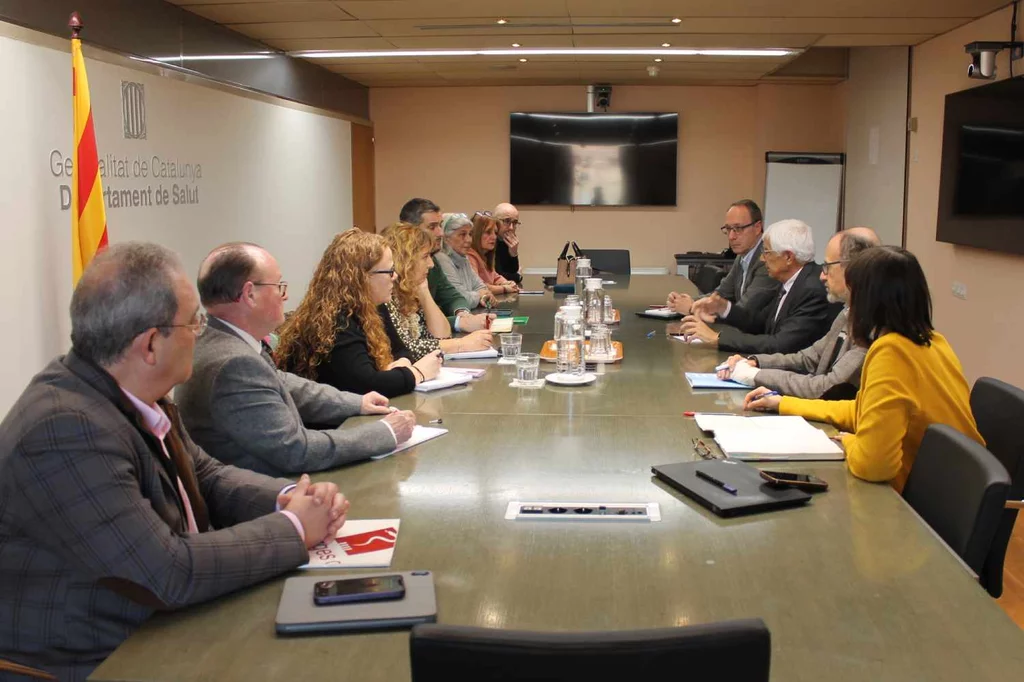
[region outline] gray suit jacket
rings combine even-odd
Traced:
[[[224,462],[271,475],[319,471],[362,460],[395,449],[395,439],[387,425],[378,421],[347,429],[333,429],[349,416],[359,415],[362,397],[276,369],[267,353],[259,354],[231,329],[216,318],[211,318],[207,330],[196,342],[193,375],[174,392],[185,425],[193,439],[209,453]],[[306,424],[320,426],[327,430],[307,428]]]
[[[845,306],[834,321],[828,333],[809,347],[795,353],[785,354],[754,355],[760,369],[754,381],[757,386],[764,386],[788,396],[813,399],[819,398],[827,391],[838,385],[846,383],[855,388],[859,387],[861,369],[867,350],[852,343],[846,331],[849,309]]]
[[[0,657],[50,671],[63,680],[83,679],[155,611],[203,602],[291,570],[309,559],[304,544],[287,516],[274,512],[277,495],[289,482],[222,465],[194,445],[181,426],[172,405],[163,404],[173,426],[165,440],[171,459],[165,456],[158,440],[144,428],[141,418],[108,373],[73,353],[56,359],[36,375],[0,425]],[[201,532],[189,535],[176,482],[181,477]]]
[[[745,279],[743,275],[742,256],[737,256],[727,275],[715,290],[722,298],[751,309],[757,309],[772,303],[782,284],[770,276],[761,260],[762,246],[760,242],[755,248]],[[743,292],[740,296],[741,278],[743,282]]]

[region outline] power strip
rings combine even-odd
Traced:
[[[510,501],[505,516],[506,520],[598,521],[631,521],[656,522],[661,520],[659,503],[567,502],[532,502]]]

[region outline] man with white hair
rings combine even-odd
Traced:
[[[498,227],[498,239],[495,249],[495,271],[504,278],[514,282],[518,285],[522,283],[518,253],[519,242],[517,232],[520,225],[518,208],[509,203],[499,203],[491,214]]]
[[[703,344],[741,353],[792,353],[808,346],[825,335],[842,305],[828,303],[826,290],[820,279],[821,268],[813,260],[815,252],[811,228],[800,220],[783,220],[770,226],[765,233],[761,258],[770,276],[782,284],[776,297],[769,305],[750,308],[723,300],[715,301],[706,306],[698,316],[687,316],[682,323],[682,333],[692,339],[699,339]],[[707,323],[716,319],[726,323],[717,331],[711,329]]]

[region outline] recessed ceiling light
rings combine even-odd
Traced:
[[[496,21],[497,24],[502,25],[507,24],[508,22],[506,19],[502,18],[501,18]]]
[[[662,47],[665,48],[671,47],[671,44],[667,42],[661,44]]]
[[[656,58],[654,61],[659,63],[663,61],[662,58]]]
[[[519,43],[512,43],[511,47],[517,48],[521,47],[521,44]]]
[[[528,61],[528,59],[524,58],[520,58],[519,61],[524,63]]]
[[[671,20],[671,23],[677,24],[681,23],[682,20],[680,18],[676,17]]]

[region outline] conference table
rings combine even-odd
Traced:
[[[658,628],[760,616],[772,632],[772,680],[1006,681],[1024,673],[1024,635],[962,564],[890,486],[855,480],[840,462],[787,463],[782,469],[816,474],[831,485],[804,507],[732,519],[719,518],[651,477],[650,466],[697,459],[690,440],[702,434],[684,411],[741,412],[743,391],[691,391],[682,373],[710,370],[727,355],[705,347],[684,344],[666,335],[666,321],[639,318],[633,313],[665,299],[668,290],[694,291],[686,278],[668,276],[613,277],[608,290],[623,318],[613,337],[624,344],[623,362],[600,368],[596,383],[580,387],[511,388],[516,368],[488,361],[460,361],[459,366],[488,368],[484,376],[465,387],[399,397],[392,404],[416,411],[420,425],[439,417],[450,433],[395,456],[313,475],[314,480],[335,480],[352,502],[350,519],[401,518],[401,526],[391,570],[432,570],[435,579],[439,623],[510,629],[569,631]],[[278,680],[315,679],[409,681],[408,631],[322,636],[278,637],[274,621],[284,577],[184,611],[156,614],[93,673],[92,680]],[[617,523],[505,520],[506,505],[511,501],[658,502],[661,522]],[[558,298],[548,291],[542,296],[520,296],[501,304],[531,318],[522,331],[524,351],[536,352],[551,335]],[[527,277],[525,288],[541,289],[539,277]]]

